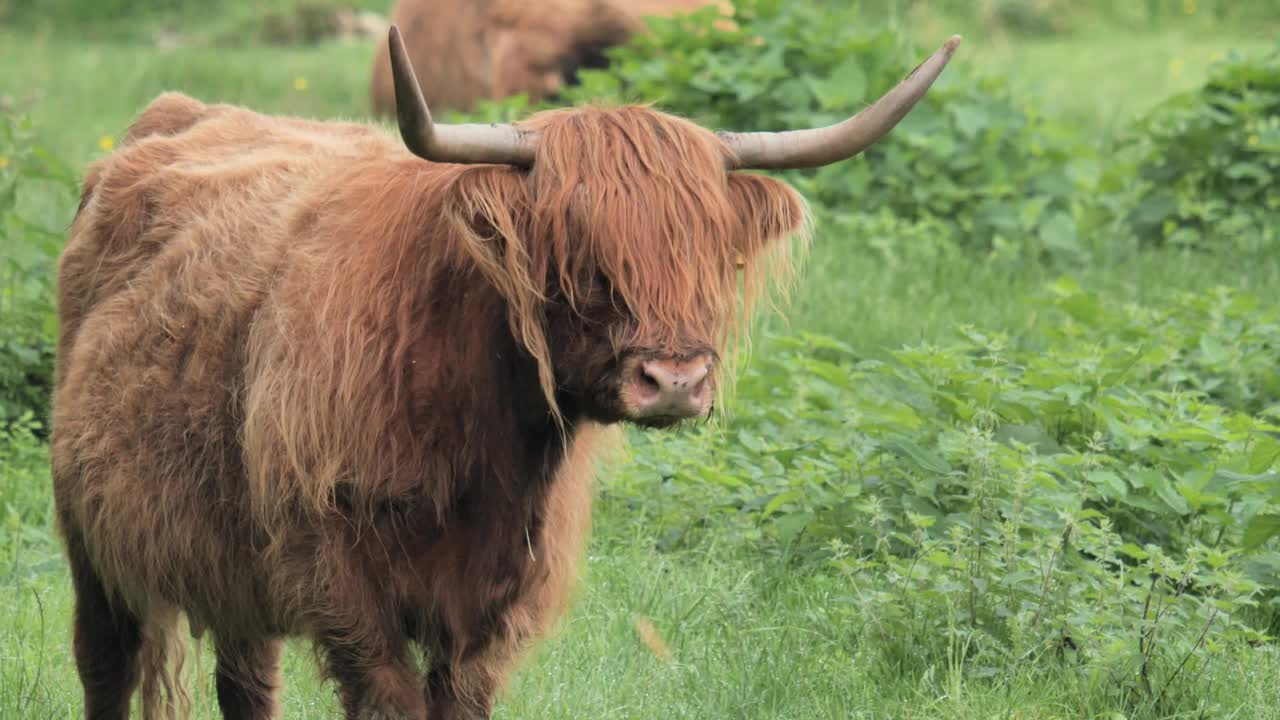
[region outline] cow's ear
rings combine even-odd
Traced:
[[[808,217],[806,205],[798,193],[787,184],[767,176],[745,173],[729,173],[728,184],[731,201],[743,224],[742,245],[739,250],[745,258],[752,258],[775,242],[802,234],[807,229]]]

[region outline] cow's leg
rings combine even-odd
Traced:
[[[68,557],[75,593],[73,642],[78,671],[84,690],[84,712],[87,720],[128,720],[130,699],[139,681],[139,653],[142,642],[142,632],[139,619],[119,602],[114,603],[90,563],[82,541],[76,532],[68,534]]]
[[[218,701],[224,720],[267,720],[276,714],[276,697],[280,682],[278,668],[282,642],[274,639],[249,641],[219,638],[216,644],[217,660],[215,683]]]
[[[450,662],[433,662],[427,676],[426,687],[429,709],[428,720],[486,720],[490,717],[495,696],[504,683],[507,674],[515,663],[516,655],[513,646],[502,638],[492,638],[482,650],[460,661]]]
[[[444,665],[433,667],[427,678],[427,691],[429,706],[429,720],[488,720],[491,715],[493,701],[499,679],[490,676],[485,668],[478,668],[465,663],[461,665]]]
[[[418,673],[401,654],[386,653],[374,637],[364,637],[354,644],[349,636],[340,643],[325,642],[329,673],[338,684],[340,700],[347,720],[426,720],[426,708]]]

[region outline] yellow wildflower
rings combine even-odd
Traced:
[[[308,82],[306,78],[302,76],[296,76],[293,82],[293,86],[296,91],[305,91],[308,87]]]
[[[1190,15],[1195,13],[1197,9],[1197,5],[1195,0],[1183,0],[1182,7],[1185,14]]]
[[[0,155],[0,171],[8,167],[10,163],[10,158],[5,155]]]
[[[1170,61],[1168,65],[1168,72],[1173,78],[1177,78],[1181,77],[1185,69],[1185,62],[1179,58],[1175,58]]]
[[[97,142],[101,150],[108,152],[114,148],[114,140],[112,136],[108,135],[102,135]]]

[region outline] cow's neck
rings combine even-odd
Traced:
[[[413,416],[417,434],[451,459],[449,474],[460,512],[471,513],[475,506],[500,505],[523,514],[539,515],[542,495],[562,460],[566,444],[575,433],[576,417],[567,416],[563,430],[557,425],[539,385],[536,361],[517,343],[510,330],[505,303],[495,290],[474,275],[457,273],[435,282],[413,353]]]
[[[504,303],[487,285],[465,276],[442,279],[433,293],[441,302],[430,302],[414,351],[417,357],[413,385],[413,423],[430,456],[443,460],[436,477],[423,477],[424,483],[446,483],[449,503],[436,518],[420,517],[415,540],[401,543],[412,554],[413,577],[430,578],[430,596],[411,598],[409,630],[419,641],[449,653],[478,642],[493,629],[491,619],[500,615],[518,596],[533,571],[546,566],[540,542],[547,513],[547,498],[577,425],[570,416],[563,431],[554,421],[539,385],[536,362],[520,348],[510,331]]]

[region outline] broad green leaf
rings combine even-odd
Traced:
[[[1086,478],[1090,484],[1098,488],[1104,497],[1117,498],[1124,497],[1128,491],[1128,487],[1116,473],[1108,470],[1096,470],[1086,473]]]
[[[891,441],[885,445],[901,457],[909,460],[919,468],[929,473],[940,475],[949,474],[952,469],[945,459],[935,453],[920,446],[905,438]]]
[[[1270,469],[1280,457],[1280,441],[1265,435],[1256,438],[1250,452],[1248,466],[1251,473],[1261,473]]]
[[[1261,513],[1250,518],[1244,532],[1243,544],[1246,549],[1255,549],[1271,538],[1280,535],[1280,513]]]

